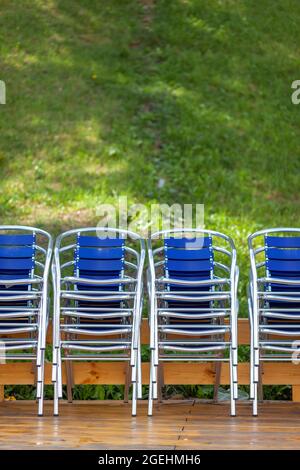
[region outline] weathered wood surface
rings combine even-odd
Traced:
[[[238,417],[229,417],[229,403],[217,405],[192,401],[167,402],[155,408],[153,417],[148,418],[145,404],[139,405],[137,418],[131,418],[131,406],[119,403],[105,402],[62,404],[60,408],[60,417],[52,417],[52,403],[46,402],[46,412],[43,418],[36,417],[36,405],[19,402],[3,402],[0,407],[1,432],[0,441],[0,449],[153,449],[253,449],[300,449],[300,405],[293,403],[265,403],[259,406],[259,417],[251,417],[251,407],[249,403],[239,403],[237,407]]]

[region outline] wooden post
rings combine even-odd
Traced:
[[[292,388],[292,401],[296,402],[300,402],[300,385],[293,385]]]

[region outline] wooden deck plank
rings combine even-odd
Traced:
[[[288,402],[268,403],[261,404],[259,408],[259,416],[255,418],[251,416],[251,405],[247,403],[237,403],[238,417],[229,417],[229,403],[215,404],[190,401],[165,403],[155,408],[153,417],[147,418],[147,409],[145,401],[139,405],[137,418],[132,418],[130,414],[130,404],[126,405],[114,402],[91,402],[67,404],[63,403],[60,407],[60,417],[52,417],[52,402],[46,402],[46,416],[40,418],[36,416],[36,407],[33,403],[11,402],[3,402],[0,406],[1,433],[0,440],[0,449],[154,449],[300,449],[300,405]]]

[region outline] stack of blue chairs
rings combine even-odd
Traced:
[[[132,414],[136,415],[136,404],[142,393],[141,375],[140,327],[142,312],[142,277],[145,254],[144,242],[139,236],[130,232],[108,229],[86,228],[66,232],[57,238],[53,268],[55,300],[54,325],[53,380],[55,387],[54,413],[58,415],[58,399],[62,397],[61,374],[61,361],[66,360],[68,385],[68,400],[72,400],[73,375],[72,368],[72,361],[85,359],[101,361],[125,361],[132,367],[128,369],[131,379],[127,383],[132,382]],[[131,239],[138,247],[131,247]],[[128,399],[128,386],[124,398]],[[71,259],[66,259],[71,253]]]
[[[52,253],[52,238],[47,232],[34,228],[19,226],[0,226],[0,329],[1,339],[0,360],[5,362],[9,360],[31,360],[36,371],[38,410],[39,415],[43,414],[44,368],[46,341],[46,332],[49,314],[48,289],[48,277]]]
[[[253,234],[248,239],[250,252],[251,270],[248,299],[251,334],[251,357],[250,394],[253,401],[253,415],[258,415],[258,397],[263,398],[261,380],[263,363],[273,361],[293,361],[299,353],[300,325],[300,229],[280,228],[260,231]]]
[[[150,342],[151,356],[149,402],[148,414],[152,416],[154,399],[161,398],[161,388],[163,384],[163,362],[172,361],[211,361],[219,366],[223,362],[229,362],[231,382],[231,415],[235,415],[235,403],[238,397],[237,380],[237,317],[238,313],[237,292],[238,272],[235,247],[231,239],[225,235],[216,232],[201,230],[171,230],[154,234],[148,244],[149,257],[148,288],[150,303]],[[220,367],[216,367],[217,373],[218,382],[220,375]],[[224,357],[227,350],[229,357]],[[156,249],[154,245],[160,244]]]

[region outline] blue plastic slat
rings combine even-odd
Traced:
[[[89,260],[81,259],[76,262],[77,267],[81,270],[90,271],[121,271],[123,267],[123,262],[119,260]]]
[[[270,247],[279,248],[300,248],[300,237],[295,236],[283,237],[270,236],[266,236],[265,238],[265,242],[266,246]]]
[[[170,271],[185,272],[190,273],[188,272],[193,272],[210,271],[211,268],[212,270],[213,264],[211,260],[182,261],[180,260],[166,260],[166,268]]]
[[[15,247],[1,247],[0,245],[0,258],[31,258],[34,254],[34,250],[33,246]]]
[[[18,270],[8,269],[1,269],[0,267],[0,273],[1,279],[22,279],[29,278],[31,273],[31,268],[30,270],[16,269]]]
[[[102,238],[104,239],[94,236],[86,236],[78,235],[77,240],[79,246],[84,247],[101,247],[105,248],[112,247],[123,247],[125,244],[125,240],[120,238]]]
[[[101,291],[113,291],[111,292],[119,291],[120,283],[118,286],[117,284],[111,285],[110,284],[106,285],[96,286],[92,284],[77,284],[78,291],[79,290],[87,290],[92,291],[91,294],[91,296],[94,292],[98,292],[101,293]]]
[[[299,308],[299,312],[300,310],[300,303],[296,302],[275,301],[271,301],[267,303],[269,303],[269,307],[280,311],[281,308],[290,308],[294,309]]]
[[[209,310],[210,307],[209,302],[204,302],[199,301],[195,302],[179,301],[168,301],[167,303],[169,308],[178,308],[182,309],[187,308],[198,308],[205,309]]]
[[[80,272],[80,277],[87,279],[103,280],[104,279],[116,279],[116,283],[118,278],[119,281],[120,277],[120,270],[116,271],[90,271],[81,269]],[[103,276],[103,273],[105,273],[105,276]],[[75,274],[76,276],[76,271]]]
[[[195,237],[191,238],[165,238],[164,241],[165,246],[171,248],[176,248],[197,249],[207,248],[211,246],[212,246],[212,239],[209,237]]]
[[[11,270],[15,271],[22,270],[29,270],[34,268],[34,261],[30,258],[20,259],[0,258],[0,271],[4,271]]]
[[[179,323],[186,326],[187,327],[197,324],[200,325],[212,325],[214,320],[207,318],[202,319],[204,318],[195,319],[192,321],[189,320],[191,319],[176,318],[172,318],[171,323],[177,324]]]
[[[113,248],[109,249],[105,248],[96,248],[78,247],[80,249],[76,250],[76,255],[81,259],[97,259],[101,260],[117,259],[121,259],[123,255],[123,249],[121,248]]]
[[[195,273],[194,272],[190,273],[185,273],[184,279],[185,278],[186,278],[190,281],[197,281],[206,280],[210,279],[210,271],[206,271],[208,272],[202,272],[198,275]],[[183,279],[181,272],[179,275],[177,272],[175,272],[171,276],[169,271],[169,277],[178,280]]]
[[[0,234],[0,245],[11,246],[23,246],[30,245],[34,244],[35,239],[35,235],[33,234],[13,234],[9,235],[5,234]]]
[[[87,271],[86,274],[85,279],[101,280],[112,279],[116,279],[116,283],[118,283],[119,277],[119,271],[113,271],[105,272],[105,274],[102,273],[97,271],[93,272],[94,271]],[[79,272],[82,273],[80,274],[85,273],[84,269]]]
[[[212,256],[212,252],[209,248],[205,248],[201,250],[197,250],[175,249],[171,248],[166,250],[166,257],[170,260],[199,260],[210,259]]]
[[[282,272],[283,273],[287,272],[291,272],[295,273],[296,272],[300,274],[300,261],[296,260],[296,261],[287,260],[289,261],[283,260],[269,260],[266,262],[267,268],[268,266],[269,271],[274,271],[278,273]]]
[[[181,285],[169,284],[170,290],[170,291],[174,292],[179,291],[188,291],[192,293],[195,292],[207,291],[209,290],[209,286],[203,286],[193,287]]]
[[[268,287],[271,287],[272,292],[280,291],[293,292],[299,292],[299,296],[300,294],[300,279],[298,285],[294,286],[288,286],[284,284],[280,284],[270,283],[267,284]],[[293,280],[296,280],[296,278],[293,278]]]
[[[18,271],[17,274],[12,274],[11,272],[7,274],[3,274],[0,269],[0,280],[9,280],[26,279],[28,276],[29,275],[25,276]],[[27,273],[28,275],[28,271],[26,271]]]
[[[267,256],[269,259],[278,260],[300,260],[300,249],[285,249],[271,248],[267,248],[266,251]]]
[[[104,302],[100,301],[96,302],[90,301],[78,301],[78,307],[83,308],[87,307],[110,308],[120,308],[121,304],[120,300],[119,302],[118,302],[114,300],[110,301],[106,301]]]

